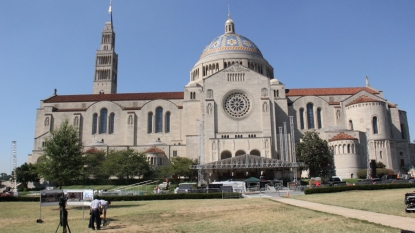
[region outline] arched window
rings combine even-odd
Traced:
[[[252,155],[260,156],[260,151],[256,150],[252,150],[250,153]]]
[[[153,118],[153,114],[154,113],[150,112],[148,114],[148,133],[152,133],[153,129],[152,131]]]
[[[74,124],[73,122],[74,126],[78,126],[79,122],[79,119],[77,115],[74,119]]]
[[[351,153],[350,146],[350,144],[348,144],[347,147],[347,153]]]
[[[378,134],[378,119],[375,115],[375,117],[373,117],[372,122],[373,130],[373,134]]]
[[[321,108],[318,108],[317,111],[317,117],[318,129],[321,129],[322,127],[321,111]]]
[[[301,129],[304,129],[304,110],[302,107],[299,112],[299,114],[300,116],[299,115]]]
[[[114,122],[115,114],[113,113],[111,113],[109,119],[109,134],[113,134],[114,132]]]
[[[231,152],[227,151],[223,151],[221,154],[221,159],[225,159],[233,157],[232,156]]]
[[[235,156],[240,156],[246,154],[246,152],[242,150],[238,150],[235,154]]]
[[[92,134],[96,134],[97,132],[97,128],[98,114],[96,113],[93,114],[92,130]]]
[[[349,120],[349,129],[353,131],[354,129],[353,128],[353,124],[352,120]]]
[[[170,112],[166,112],[165,119],[165,132],[168,133],[170,132]]]
[[[100,114],[100,124],[99,133],[102,134],[103,134],[107,132],[107,110],[108,109],[105,108],[101,109]]]
[[[312,103],[308,103],[307,106],[307,117],[308,129],[312,129],[316,128],[314,126],[314,118],[313,105]]]
[[[162,128],[163,124],[162,125],[163,119],[163,108],[161,107],[157,107],[156,109],[155,126],[155,132],[157,133],[162,132]]]

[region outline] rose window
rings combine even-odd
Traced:
[[[236,92],[238,93],[233,93],[227,96],[224,102],[224,107],[227,114],[233,117],[239,118],[245,116],[248,112],[250,108],[250,102],[248,97],[243,93]]]

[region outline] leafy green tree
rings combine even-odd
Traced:
[[[327,141],[320,138],[318,133],[314,131],[309,131],[304,134],[302,138],[302,142],[296,144],[296,153],[298,162],[304,162],[307,167],[308,167],[310,176],[313,177],[326,177],[332,174],[334,169],[334,162],[333,157],[329,149]]]
[[[192,160],[188,158],[184,157],[175,157],[171,159],[170,158],[170,163],[171,163],[169,172],[174,176],[181,177],[188,177],[191,181],[196,175],[197,177],[197,170],[191,169],[190,170],[190,165],[197,165],[197,161],[196,160]]]
[[[20,166],[16,168],[16,173],[17,179],[16,177],[17,182],[19,182],[23,184],[24,188],[27,188],[28,183],[31,182],[38,181],[39,179],[37,168],[36,164],[29,164],[25,163]]]
[[[106,152],[103,150],[98,150],[98,149],[94,147],[85,151],[83,159],[84,159],[84,166],[83,173],[85,177],[92,177],[90,176],[99,177],[108,177],[107,173],[105,172],[104,163],[106,159]]]
[[[1,173],[0,175],[0,179],[4,181],[6,181],[10,180],[11,177],[12,176],[5,173]]]
[[[80,178],[82,174],[83,165],[83,160],[82,155],[83,147],[79,139],[78,130],[67,122],[69,120],[65,120],[56,130],[51,131],[50,135],[45,139],[45,143],[43,156],[38,163],[40,175],[47,180],[56,181],[61,189],[65,181],[67,181]]]
[[[115,176],[119,178],[125,178],[130,179],[136,176],[142,176],[148,174],[150,171],[150,166],[148,162],[144,153],[139,153],[132,149],[128,149],[124,150],[114,150],[110,151],[104,164],[107,174]]]

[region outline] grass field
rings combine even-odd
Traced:
[[[356,220],[295,207],[276,202],[266,198],[252,198],[248,199],[200,200],[143,201],[139,202],[116,202],[111,205],[108,211],[108,217],[111,221],[109,226],[103,229],[104,232],[230,232],[342,232],[400,232],[400,230],[369,223],[365,221]],[[0,202],[0,231],[17,233],[36,232],[56,232],[59,220],[59,211],[58,206],[48,207],[42,207],[42,224],[37,224],[35,220],[39,218],[39,203],[9,202]],[[69,225],[73,233],[93,232],[87,228],[89,213],[87,209],[85,212],[85,219],[82,219],[82,207],[68,206]],[[377,195],[378,191],[373,191],[372,195]],[[62,232],[62,228],[58,228],[58,232]]]
[[[334,205],[349,208],[362,210],[398,216],[410,217],[415,218],[415,213],[406,213],[405,210],[406,206],[404,202],[405,193],[413,193],[415,189],[392,189],[388,190],[364,191],[362,190],[325,194],[320,194],[304,195],[292,196],[292,198],[330,205]]]

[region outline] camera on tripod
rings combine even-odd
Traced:
[[[57,233],[59,226],[62,226],[63,230],[63,233],[67,233],[67,232],[71,233],[69,226],[67,216],[68,218],[68,213],[65,207],[66,207],[67,198],[64,196],[63,196],[59,198],[60,214],[60,221],[56,230],[55,233]]]
[[[64,208],[66,206],[67,198],[63,196],[59,198],[59,204],[60,208]]]

